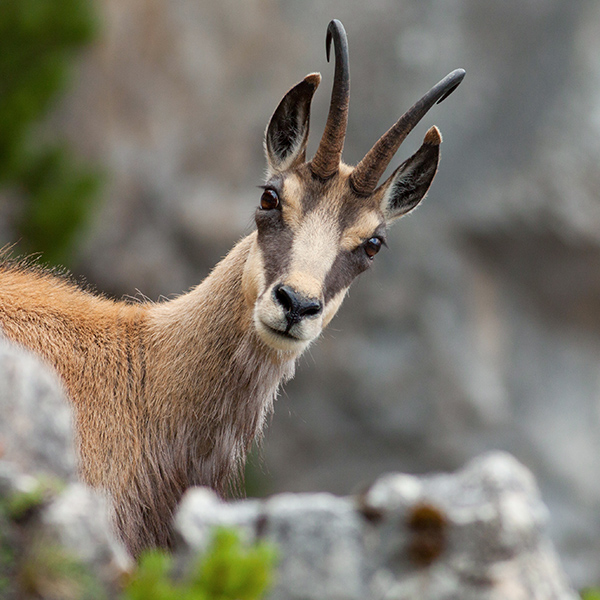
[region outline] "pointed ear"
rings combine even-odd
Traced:
[[[434,126],[427,132],[422,145],[417,152],[405,161],[400,166],[380,188],[384,190],[381,204],[381,208],[388,222],[406,214],[416,207],[425,196],[431,184],[436,173],[439,161],[439,146],[442,140],[439,130]]]
[[[310,106],[313,95],[321,80],[321,75],[316,72],[307,76],[286,94],[272,116],[265,134],[265,149],[269,173],[274,174],[290,168],[305,161],[305,155],[309,129]]]

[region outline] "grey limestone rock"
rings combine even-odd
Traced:
[[[376,576],[373,582],[375,595],[391,599],[501,599],[573,599],[578,598],[566,581],[560,565],[546,534],[548,512],[542,501],[531,473],[507,453],[492,453],[474,460],[458,473],[419,477],[394,474],[380,478],[360,499],[360,509],[373,523],[366,531],[367,545],[376,564]]]
[[[33,521],[10,526],[31,529],[27,536],[19,535],[15,539],[42,539],[47,543],[58,543],[67,553],[88,567],[108,589],[113,589],[120,575],[132,567],[132,561],[125,549],[113,534],[109,511],[102,495],[76,481],[76,457],[70,408],[55,374],[37,358],[8,342],[0,337],[0,444],[2,451],[0,458],[0,500],[13,498],[20,494],[30,494],[42,502],[41,507],[34,509],[37,516]],[[11,549],[17,555],[25,551],[21,547]],[[47,488],[39,497],[35,490]]]
[[[98,574],[101,580],[113,585],[123,573],[129,571],[133,566],[133,561],[122,544],[114,535],[106,501],[101,494],[80,483],[75,483],[70,485],[48,504],[42,512],[42,524],[64,548]]]
[[[63,480],[75,481],[76,476],[76,457],[73,440],[72,414],[57,376],[39,358],[5,340],[0,332],[0,458],[13,463],[27,474],[53,476]]]
[[[263,538],[275,542],[280,553],[276,585],[269,598],[280,600],[351,600],[368,597],[395,600],[537,600],[575,600],[577,596],[568,583],[546,532],[548,514],[531,473],[509,454],[497,452],[475,459],[459,472],[418,477],[400,474],[385,475],[358,497],[339,498],[328,494],[280,494],[267,499],[225,503],[208,490],[197,488],[186,493],[176,517],[176,527],[188,551],[206,549],[214,525],[240,526],[247,541]]]
[[[273,542],[280,553],[276,582],[270,598],[283,600],[360,599],[365,597],[366,584],[362,526],[362,517],[355,511],[352,499],[336,497],[330,494],[280,494],[263,501],[252,500],[229,503],[222,502],[211,492],[203,488],[196,488],[186,492],[176,516],[176,528],[189,551],[197,552],[206,549],[215,526],[232,526],[241,530],[243,539],[250,543],[263,538]]]

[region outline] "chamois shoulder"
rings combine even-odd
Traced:
[[[144,305],[127,301],[110,299],[78,281],[67,270],[45,268],[27,259],[15,260],[0,256],[0,311],[8,311],[21,309],[34,310],[67,311],[76,313],[83,318],[88,317],[96,317],[104,313],[126,313],[130,310],[138,312]]]

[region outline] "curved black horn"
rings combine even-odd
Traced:
[[[350,78],[349,73],[349,62],[347,36],[343,26],[340,21],[334,19],[328,25],[326,41],[326,52],[328,62],[330,57],[330,47],[333,39],[335,51],[335,72],[329,112],[325,129],[316,153],[310,163],[312,173],[323,179],[330,177],[338,170],[345,138],[348,115]]]
[[[433,105],[440,102],[450,95],[463,80],[466,72],[462,69],[456,69],[444,78],[406,112],[376,143],[352,172],[350,181],[354,191],[360,195],[368,195],[373,192],[381,176],[403,141],[410,132]]]

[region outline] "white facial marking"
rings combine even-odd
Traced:
[[[341,247],[343,250],[350,251],[357,247],[372,235],[381,224],[381,218],[374,211],[370,211],[361,216],[361,218],[349,228],[344,231],[341,240]]]
[[[300,353],[321,333],[323,326],[323,313],[301,319],[289,329],[284,309],[274,297],[272,288],[278,284],[285,284],[304,297],[322,300],[325,279],[331,268],[339,250],[340,231],[335,215],[325,210],[315,210],[304,217],[295,232],[291,250],[288,271],[260,295],[255,307],[254,318],[256,328],[263,341],[275,349]]]
[[[294,174],[290,174],[285,179],[283,183],[283,196],[285,199],[286,206],[284,212],[284,218],[288,224],[293,230],[297,230],[301,226],[302,212],[301,196],[302,188],[299,178]]]
[[[330,214],[323,210],[316,210],[306,215],[301,228],[295,235],[291,253],[291,261],[287,281],[296,283],[296,290],[308,297],[321,298],[323,291],[323,285],[327,274],[331,268],[339,250],[339,228],[335,215]]]

